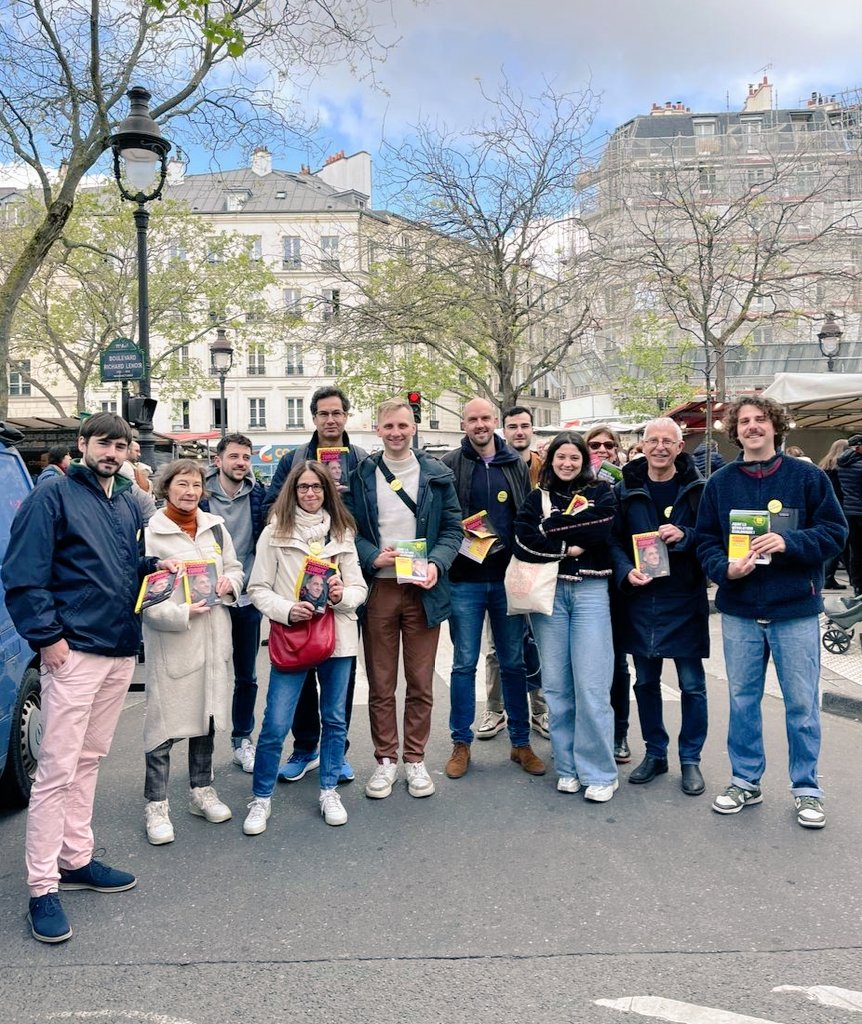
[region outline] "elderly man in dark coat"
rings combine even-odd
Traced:
[[[629,776],[630,783],[643,784],[668,771],[668,735],[663,724],[661,686],[663,659],[673,658],[681,692],[682,723],[678,743],[684,793],[699,796],[705,787],[699,764],[708,724],[705,676],[702,660],[709,655],[708,608],[706,581],[695,552],[694,532],[704,481],[690,456],[684,452],[681,431],[676,421],[661,417],[647,424],[644,435],[644,457],[623,467],[623,480],[616,486],[617,512],[612,549],[615,581],[622,594],[622,612],[626,621],[620,631],[624,649],[633,656],[636,673],[635,692],[646,755]],[[670,574],[656,577],[635,567],[632,535],[655,532],[667,548]]]

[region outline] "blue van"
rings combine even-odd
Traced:
[[[0,579],[0,706],[0,800],[5,804],[22,806],[27,803],[36,768],[41,737],[41,708],[39,662],[38,657],[16,631],[5,605],[5,592]],[[0,423],[0,565],[7,548],[12,520],[21,504],[34,486],[21,456],[12,444],[22,438],[20,432]]]

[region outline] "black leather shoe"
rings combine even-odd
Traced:
[[[659,774],[667,773],[668,769],[668,763],[666,759],[655,758],[647,754],[641,763],[631,773],[628,778],[629,782],[635,784],[642,784],[650,782]]]
[[[698,795],[704,792],[705,784],[703,777],[698,765],[689,763],[681,765],[682,777],[681,785],[683,792],[689,795]]]

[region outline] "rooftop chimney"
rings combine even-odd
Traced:
[[[253,151],[251,169],[254,174],[258,176],[266,176],[272,172],[272,158],[270,153],[265,146],[258,146]]]
[[[773,86],[768,82],[768,78],[765,74],[762,81],[756,85],[748,84],[748,93],[743,106],[743,112],[754,112],[767,111],[772,109],[773,101]]]

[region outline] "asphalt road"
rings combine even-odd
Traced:
[[[350,820],[344,828],[328,828],[317,813],[317,775],[278,788],[267,833],[247,838],[241,831],[251,778],[229,763],[228,740],[219,737],[215,786],[234,811],[233,821],[215,826],[186,812],[185,748],[176,749],[171,790],[177,841],[161,848],[148,845],[143,828],[142,694],[130,693],[111,754],[102,766],[95,815],[96,836],[108,862],[136,871],[139,886],[123,894],[65,893],[63,901],[75,932],[71,941],[51,948],[29,936],[22,856],[24,812],[0,814],[0,1024],[41,1024],[59,1020],[175,1024],[366,1022],[500,1022],[611,1024],[623,1014],[702,1024],[751,1024],[751,1020],[800,1024],[847,1021],[850,1009],[862,1009],[862,919],[859,877],[862,813],[859,777],[860,723],[825,715],[822,772],[830,823],[819,833],[798,827],[787,788],[783,709],[775,695],[763,702],[769,762],[763,804],[726,818],[710,812],[710,797],[727,783],[726,704],[720,657],[709,662],[711,725],[703,762],[708,794],[691,799],[679,789],[678,765],[648,786],[627,786],[624,778],[643,753],[636,724],[632,727],[633,765],[623,768],[620,792],[606,805],[555,792],[555,777],[530,778],[509,762],[506,735],[474,745],[474,763],[465,779],[450,781],[441,772],[448,753],[447,687],[440,677],[428,763],[438,788],[430,800],[410,799],[403,781],[386,801],[367,800],[362,789],[373,763],[364,702],[355,710],[351,754],[358,781],[342,790]],[[665,702],[672,734],[678,722],[679,702]],[[537,738],[533,747],[550,761],[549,743]]]

